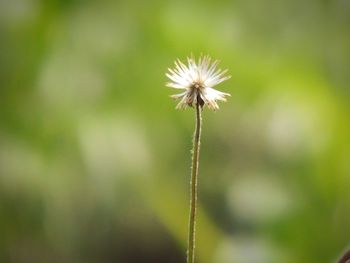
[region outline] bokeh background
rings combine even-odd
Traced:
[[[176,263],[185,262],[189,197],[190,152],[194,121],[194,110],[175,111],[175,102],[168,97],[175,91],[164,87],[166,69],[172,66],[175,58],[185,59],[191,52],[197,56],[202,53],[220,59],[222,68],[229,68],[232,78],[217,88],[233,95],[216,113],[205,109],[200,170],[200,187],[197,255],[199,263],[306,263],[335,262],[350,245],[350,31],[350,2],[346,0],[292,0],[180,1],[36,0],[0,0],[0,262],[27,263],[94,263],[100,262],[135,263],[157,262]]]

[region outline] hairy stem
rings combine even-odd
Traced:
[[[190,202],[190,210],[189,223],[188,244],[187,259],[187,263],[194,263],[195,251],[195,232],[196,222],[197,200],[197,189],[199,159],[200,142],[201,130],[201,106],[196,102],[196,124],[195,128],[193,141],[192,158],[191,184],[190,187],[191,188],[190,195],[191,193]]]

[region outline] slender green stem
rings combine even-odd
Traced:
[[[200,146],[201,124],[201,109],[200,105],[196,102],[196,124],[195,128],[193,141],[192,158],[191,184],[191,189],[190,210],[189,223],[188,244],[187,259],[187,263],[194,263],[195,253],[195,233],[196,221],[197,199],[197,185],[198,177],[199,155]]]

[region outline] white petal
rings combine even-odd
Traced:
[[[168,78],[176,83],[177,83],[183,86],[188,86],[189,84],[189,82],[177,75],[172,74],[174,75],[172,75],[168,73],[166,73],[166,75]]]
[[[226,101],[225,96],[232,96],[228,93],[225,93],[212,88],[205,88],[203,91],[204,96],[211,100],[219,100]]]
[[[231,78],[231,76],[226,76],[228,77],[224,77],[219,79],[210,79],[206,80],[205,84],[204,82],[205,86],[209,87],[213,87],[217,85],[226,80]]]
[[[188,106],[187,101],[187,96],[184,96],[178,104],[177,103],[176,109],[184,109]]]
[[[175,99],[177,99],[186,95],[187,93],[187,91],[183,92],[178,94],[176,94],[169,96]]]
[[[205,105],[207,105],[209,109],[213,109],[214,110],[219,109],[219,107],[215,100],[211,100],[206,96],[203,94],[200,95],[203,100],[205,103]]]
[[[175,60],[175,64],[176,66],[175,71],[180,77],[184,79],[188,82],[190,83],[193,82],[193,78],[191,76],[189,68],[188,69],[186,65],[184,65],[178,58],[176,62]]]
[[[208,70],[207,74],[209,78],[211,75],[212,77],[212,75],[216,68],[219,62],[218,60],[215,60]]]
[[[177,89],[187,89],[187,86],[184,86],[178,83],[175,83],[169,82],[165,84],[167,85],[165,86]]]

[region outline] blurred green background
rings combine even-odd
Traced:
[[[35,0],[1,0],[0,5],[0,262],[27,263],[65,262],[70,263],[115,262],[119,263],[158,262],[174,263],[185,262],[189,197],[190,152],[194,121],[194,110],[176,111],[174,102],[168,96],[177,92],[164,86],[166,69],[173,66],[174,58],[184,59],[192,52],[197,56],[202,53],[220,59],[222,68],[229,68],[232,79],[221,84],[218,89],[233,94],[217,113],[205,109],[200,170],[200,207],[197,234],[198,263],[306,263],[335,262],[350,245],[350,88],[350,2],[346,0],[293,0],[181,1]]]

